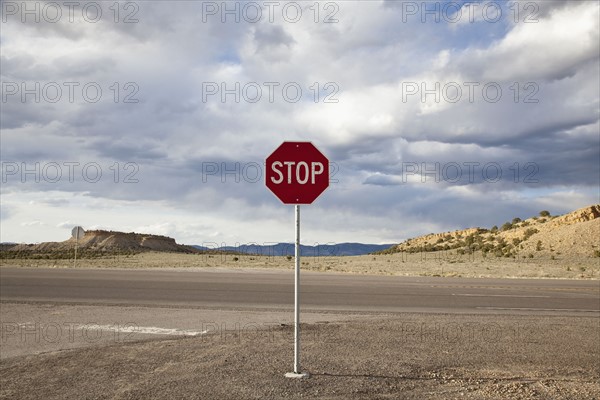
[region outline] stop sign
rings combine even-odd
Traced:
[[[329,185],[329,160],[310,142],[283,142],[266,160],[266,171],[265,175],[266,185],[284,204],[311,204]]]

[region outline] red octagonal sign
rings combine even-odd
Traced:
[[[266,186],[285,204],[311,204],[329,185],[329,160],[310,142],[283,142],[266,160]]]

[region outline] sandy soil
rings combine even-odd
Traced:
[[[62,399],[66,398],[127,399],[175,398],[184,399],[400,399],[600,399],[600,329],[597,318],[507,316],[431,315],[407,314],[369,320],[303,325],[302,366],[313,376],[302,380],[285,378],[284,374],[291,370],[293,355],[292,326],[283,326],[269,331],[229,332],[194,338],[140,342],[74,350],[2,361],[0,369],[0,399]]]
[[[553,278],[576,279],[600,279],[600,258],[578,257],[545,256],[536,254],[534,258],[509,258],[483,257],[481,253],[470,255],[460,255],[450,252],[429,253],[355,256],[342,257],[328,256],[302,258],[302,270],[367,274],[409,276],[485,277],[496,278]],[[147,252],[127,256],[117,255],[109,257],[77,260],[77,268],[242,268],[293,269],[294,258],[261,256],[203,255]],[[0,266],[42,267],[73,268],[73,260],[17,260],[2,260]]]

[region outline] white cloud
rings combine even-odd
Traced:
[[[57,228],[66,229],[71,229],[76,226],[76,224],[70,221],[63,221],[65,222],[61,222],[56,225]]]
[[[597,62],[599,45],[598,19],[600,18],[598,3],[590,1],[571,2],[569,7],[558,10],[544,18],[540,18],[537,23],[523,23],[516,25],[502,39],[485,49],[475,49],[467,51],[460,63],[468,70],[475,69],[482,79],[506,82],[511,81],[529,80],[533,81],[563,79],[576,73],[582,63],[593,61]]]
[[[45,225],[42,221],[36,220],[34,221],[30,221],[22,222],[20,225],[24,227],[30,227],[41,226]]]
[[[259,165],[282,140],[311,140],[335,162],[338,181],[306,211],[303,237],[311,241],[338,241],[388,242],[432,231],[501,223],[517,212],[523,217],[549,207],[554,214],[596,199],[599,149],[599,105],[598,4],[594,2],[540,2],[538,23],[514,22],[507,3],[503,20],[495,24],[482,20],[462,24],[421,22],[419,14],[404,21],[399,2],[337,2],[336,24],[315,23],[309,3],[303,4],[303,19],[295,24],[284,20],[222,24],[219,16],[203,22],[201,2],[140,2],[139,23],[124,24],[105,19],[98,23],[21,24],[17,18],[2,26],[2,80],[27,84],[77,81],[77,99],[71,103],[66,95],[58,103],[23,101],[16,94],[2,104],[2,240],[24,241],[63,240],[71,223],[94,228],[166,234],[188,244],[292,240],[290,207],[283,206],[265,189],[261,180],[245,183],[242,171],[247,162]],[[497,163],[505,172],[500,182],[488,183],[481,175],[472,182],[430,181],[417,173],[406,177],[406,163],[447,165],[466,162]],[[254,104],[229,94],[222,103],[220,93],[207,99],[202,87],[205,82],[225,83],[228,88],[255,82],[263,88],[262,100]],[[463,88],[462,98],[452,103],[441,93],[422,95],[423,84],[427,90],[455,82]],[[503,96],[496,104],[482,98],[481,88],[492,81],[502,85]],[[80,88],[95,81],[104,91],[97,104],[83,100]],[[287,83],[299,84],[303,92],[297,104],[282,99],[281,88]],[[55,162],[61,165],[62,179],[51,181],[43,168]],[[103,175],[94,183],[81,169],[90,164],[99,165]],[[474,101],[469,100],[464,82],[478,82]],[[265,82],[276,82],[275,99],[271,103]],[[202,175],[208,162],[220,169],[213,175]],[[406,84],[416,84],[420,93],[406,96]],[[72,180],[64,163],[79,163]],[[337,103],[322,102],[335,86]],[[137,103],[122,102],[135,87]],[[515,103],[512,83],[519,81],[520,98]],[[21,169],[7,176],[5,163]],[[523,182],[533,170],[537,183]],[[315,82],[320,89],[318,103],[314,101]],[[538,102],[524,104],[527,94]],[[109,3],[101,3],[110,18]],[[23,174],[23,164],[35,172]],[[328,13],[321,8],[320,21]]]

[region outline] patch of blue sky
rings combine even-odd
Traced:
[[[218,55],[216,61],[223,64],[241,64],[242,62],[236,49],[232,47],[228,47],[223,49],[222,50]]]
[[[411,30],[422,32],[425,27],[436,37],[432,44],[436,47],[463,49],[477,47],[487,47],[492,43],[501,39],[517,24],[526,23],[534,23],[536,17],[535,8],[525,9],[523,5],[516,5],[511,2],[501,1],[401,1],[389,0],[386,4],[390,11],[397,13],[397,22],[410,25]]]

